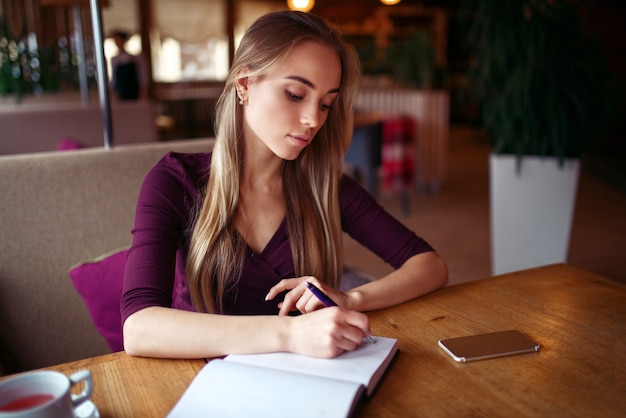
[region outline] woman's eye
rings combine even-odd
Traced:
[[[333,105],[331,104],[329,105],[325,104],[321,104],[321,108],[324,110],[328,110],[329,111],[333,109]]]
[[[293,101],[299,101],[303,99],[303,97],[289,91],[286,92],[288,98]]]

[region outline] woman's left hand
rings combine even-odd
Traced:
[[[325,307],[323,303],[307,288],[305,282],[307,281],[313,284],[323,291],[329,298],[339,306],[349,309],[348,302],[348,298],[346,294],[331,287],[323,283],[313,276],[304,276],[298,278],[284,279],[271,288],[266,296],[265,300],[271,300],[281,292],[288,291],[285,296],[283,302],[279,303],[279,315],[287,315],[289,312],[297,310],[303,313],[311,312]]]

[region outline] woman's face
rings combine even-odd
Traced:
[[[313,139],[326,120],[339,90],[341,79],[341,64],[338,54],[328,46],[316,42],[308,41],[295,46],[282,63],[277,64],[269,73],[259,77],[246,77],[239,79],[237,86],[244,101],[244,140],[250,143],[260,141],[277,156],[285,160],[294,160]]]

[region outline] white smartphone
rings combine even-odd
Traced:
[[[523,333],[517,330],[506,330],[497,332],[475,335],[444,339],[438,341],[438,345],[457,362],[466,362],[538,351],[541,346]]]

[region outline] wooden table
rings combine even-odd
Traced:
[[[568,266],[556,265],[519,272],[445,288],[428,296],[397,307],[372,314],[372,329],[374,333],[399,339],[400,354],[372,399],[360,409],[358,417],[519,417],[523,416],[542,417],[622,417],[626,414],[626,286]],[[541,344],[540,352],[462,364],[455,362],[436,345],[439,339],[501,330],[517,328]]]
[[[626,286],[569,266],[554,265],[448,287],[429,295],[396,307],[371,313],[372,330],[375,334],[398,338],[400,352],[372,398],[361,405],[355,415],[359,417],[503,417],[538,416],[623,417],[626,413]],[[52,367],[67,374],[82,368],[91,369],[95,382],[94,401],[103,417],[163,417],[169,412],[203,364],[204,360],[167,360],[132,358],[122,352]],[[512,328],[522,330],[541,344],[540,352],[463,364],[456,363],[437,346],[438,339]]]
[[[120,352],[68,363],[49,368],[69,375],[81,369],[91,369],[94,388],[92,399],[99,411],[102,418],[136,418],[165,417],[180,398],[187,387],[195,376],[206,363],[205,360],[175,360],[132,357],[123,352]]]

